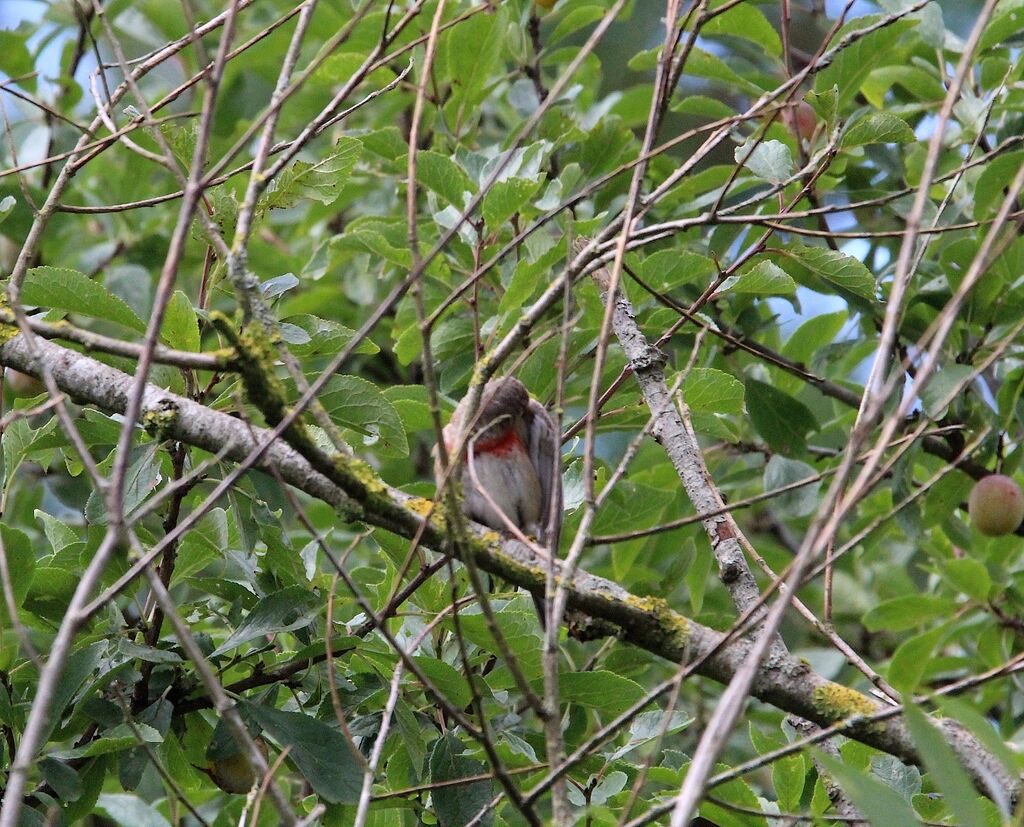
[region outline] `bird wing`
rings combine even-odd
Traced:
[[[563,505],[560,436],[553,420],[541,403],[530,397],[528,410],[530,418],[528,453],[537,473],[541,489],[541,500],[545,511],[542,520],[543,536],[540,540],[557,553],[563,518]]]

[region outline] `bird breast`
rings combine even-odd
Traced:
[[[536,537],[540,536],[543,507],[541,501],[541,488],[537,473],[523,444],[514,429],[509,429],[506,434],[493,440],[493,445],[475,445],[472,461],[473,465],[472,474],[467,462],[463,470],[462,480],[466,512],[471,519],[498,530],[507,530],[506,519],[525,532]],[[481,494],[478,486],[486,492],[493,504]]]

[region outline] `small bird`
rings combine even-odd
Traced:
[[[510,375],[489,381],[483,389],[478,412],[470,427],[466,460],[462,468],[463,508],[469,518],[497,530],[508,531],[513,527],[534,538],[540,545],[557,550],[562,523],[562,493],[560,441],[554,422],[543,406],[531,397],[522,382]],[[468,411],[468,400],[464,397],[456,407],[450,422],[443,430],[445,447],[451,457]]]

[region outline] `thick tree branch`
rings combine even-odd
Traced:
[[[267,447],[251,466],[265,469],[273,466],[284,481],[340,510],[347,519],[360,520],[411,538],[422,525],[426,502],[377,482],[362,485],[364,501],[358,502],[311,467],[298,453],[263,429],[252,429],[244,422],[148,384],[143,397],[140,421],[160,434],[238,461],[247,460],[263,442]],[[567,585],[569,606],[609,626],[624,640],[673,662],[698,663],[696,673],[726,684],[745,661],[751,642],[740,639],[720,648],[723,635],[672,610],[664,600],[635,596],[615,583],[578,569]],[[847,718],[846,735],[912,763],[922,763],[908,732],[893,708],[884,708],[865,695],[821,677],[796,657],[770,657],[758,671],[751,691],[754,698],[827,727]],[[35,341],[36,357],[45,361],[60,388],[74,398],[113,413],[124,411],[133,377],[48,341]],[[531,589],[543,588],[551,561],[515,540],[498,541],[494,533],[479,529],[470,546],[479,568]],[[1022,784],[970,734],[953,722],[936,722],[981,790],[997,786],[1019,800]],[[41,366],[19,334],[0,345],[0,364],[38,376]],[[423,532],[424,545],[440,552],[448,546],[442,523],[436,518]]]

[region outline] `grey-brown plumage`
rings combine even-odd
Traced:
[[[523,383],[513,377],[507,376],[491,380],[484,386],[477,415],[472,424],[461,477],[464,511],[471,519],[497,530],[506,531],[513,525],[545,547],[557,550],[562,524],[562,492],[560,440],[553,421],[543,406],[530,397]],[[451,457],[468,411],[468,400],[460,400],[444,433],[445,446]]]

